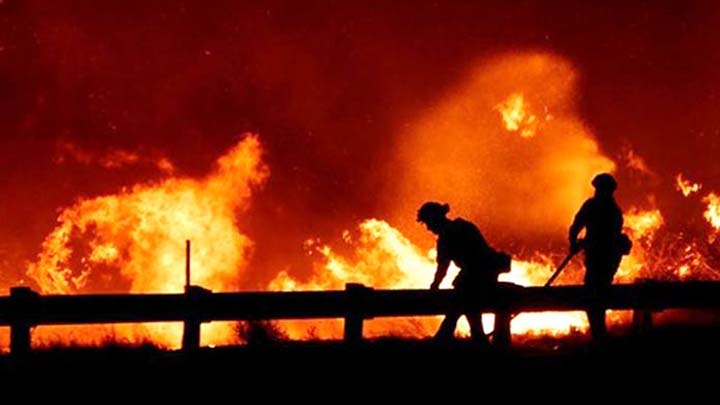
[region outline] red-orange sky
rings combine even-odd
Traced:
[[[405,1],[397,2],[265,1],[36,1],[0,0],[0,182],[3,193],[0,211],[0,282],[16,279],[38,252],[43,238],[53,229],[59,208],[70,205],[77,197],[116,192],[121,187],[162,178],[164,171],[154,163],[163,156],[173,163],[177,174],[204,175],[218,157],[248,131],[260,134],[272,174],[263,189],[253,196],[251,214],[240,225],[256,243],[250,268],[273,268],[273,272],[248,271],[249,284],[265,282],[284,266],[303,267],[303,241],[311,236],[331,240],[360,219],[388,214],[388,198],[395,192],[388,178],[397,138],[461,84],[480,62],[508,52],[550,52],[573,66],[578,75],[576,95],[578,114],[596,137],[601,151],[621,165],[629,149],[643,158],[655,175],[619,168],[620,202],[638,204],[655,194],[669,226],[684,227],[692,220],[702,224],[702,216],[687,212],[700,209],[675,192],[671,180],[679,171],[710,189],[720,189],[720,100],[720,4],[709,2],[530,2]],[[100,164],[73,151],[100,156],[120,148],[148,158],[123,167]]]

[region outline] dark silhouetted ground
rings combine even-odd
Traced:
[[[649,390],[656,393],[668,388],[696,393],[699,388],[711,388],[720,367],[720,327],[663,327],[641,335],[614,336],[602,345],[591,344],[585,336],[558,338],[526,338],[508,350],[478,347],[465,340],[452,344],[439,344],[426,340],[379,339],[352,346],[337,342],[274,342],[236,347],[204,348],[195,353],[161,350],[154,347],[61,348],[37,350],[23,358],[0,356],[0,373],[4,382],[15,381],[36,384],[65,381],[69,384],[97,381],[130,391],[149,385],[157,388],[160,381],[169,382],[171,392],[203,392],[237,386],[246,388],[279,387],[262,395],[292,395],[286,390],[289,385],[319,392],[332,388],[349,389],[348,396],[359,386],[366,392],[388,389],[422,396],[427,389],[428,394],[450,389],[460,395],[469,389],[505,391],[510,386],[520,390],[509,394],[536,394],[545,397],[557,391],[558,395],[569,387],[591,389],[581,395],[592,396],[628,389],[638,392]]]

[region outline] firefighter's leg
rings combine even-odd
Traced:
[[[471,337],[472,341],[478,343],[487,344],[488,340],[487,336],[484,331],[482,323],[482,313],[476,312],[465,313],[466,318],[470,327]]]
[[[586,263],[585,285],[588,287],[590,296],[590,305],[587,311],[587,315],[593,340],[603,340],[607,335],[606,318],[605,314],[606,310],[604,306],[600,303],[608,292],[610,286],[619,261],[609,253],[598,255],[586,255]]]
[[[446,314],[438,330],[435,335],[435,340],[441,340],[448,341],[453,340],[457,322],[462,313],[462,297],[461,290],[455,289],[452,297],[453,301],[451,307]]]
[[[596,341],[601,340],[607,336],[607,332],[605,320],[605,308],[594,306],[589,308],[587,312],[587,316],[589,321],[592,339]]]
[[[449,341],[454,338],[454,333],[456,326],[458,320],[461,314],[459,312],[451,311],[447,313],[435,335],[435,340]]]

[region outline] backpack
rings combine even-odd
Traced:
[[[623,233],[618,237],[617,241],[617,245],[616,243],[618,253],[622,255],[628,255],[630,252],[632,248],[632,241],[627,234]]]
[[[511,269],[511,257],[508,253],[490,248],[486,260],[486,265],[478,270],[484,270],[489,273],[482,274],[482,272],[461,270],[454,280],[452,285],[457,288],[469,286],[473,288],[478,287],[486,288],[488,280],[497,281],[497,277],[502,273],[508,273]],[[492,276],[489,280],[486,276]]]
[[[512,260],[511,255],[506,252],[502,251],[498,251],[493,249],[491,256],[491,268],[498,274],[505,273],[509,273],[511,270],[511,264]]]

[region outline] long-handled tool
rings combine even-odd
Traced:
[[[544,287],[550,286],[553,282],[570,262],[575,255],[582,249],[578,248],[570,251],[560,264],[555,271],[544,285]],[[494,330],[486,335],[489,337],[492,336],[495,332]],[[510,319],[512,319],[518,314],[512,314]]]
[[[544,285],[544,287],[549,287],[552,283],[569,263],[574,256],[578,253],[580,249],[574,249],[576,250],[571,250],[558,267],[552,275]]]

